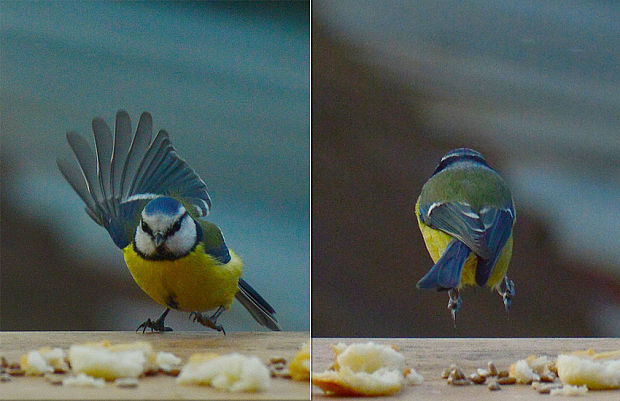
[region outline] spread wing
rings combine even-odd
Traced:
[[[421,220],[430,227],[443,231],[462,242],[478,256],[478,265],[476,273],[476,282],[481,286],[486,284],[498,258],[512,231],[515,215],[512,203],[506,208],[501,209],[487,206],[476,212],[469,204],[461,202],[436,202],[420,206],[419,212]]]
[[[64,177],[84,202],[87,214],[98,224],[106,228],[116,245],[122,249],[131,242],[143,208],[149,200],[162,195],[174,197],[184,204],[193,217],[202,217],[209,213],[211,203],[205,183],[196,173],[177,153],[170,141],[166,131],[160,130],[152,141],[152,117],[147,111],[141,115],[135,134],[132,135],[131,123],[128,113],[121,110],[116,115],[115,131],[113,137],[108,126],[102,118],[93,118],[92,126],[95,139],[95,154],[82,135],[72,132],[67,133],[67,140],[75,156],[75,160],[58,159],[57,164]]]

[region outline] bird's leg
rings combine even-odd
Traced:
[[[226,309],[222,306],[220,306],[213,315],[209,317],[204,315],[199,312],[190,312],[190,318],[194,317],[193,318],[193,322],[198,322],[204,326],[219,331],[223,332],[224,336],[226,334],[224,329],[222,325],[217,325],[217,319],[222,313]]]
[[[448,306],[448,308],[451,312],[454,321],[456,326],[456,315],[459,310],[460,310],[461,304],[461,297],[460,297],[458,288],[453,288],[448,291],[449,299]]]
[[[515,294],[515,286],[514,281],[505,276],[503,280],[500,284],[497,291],[502,296],[506,311],[509,312],[511,306],[511,302],[512,298]]]
[[[166,308],[165,310],[157,320],[153,321],[149,318],[144,322],[139,325],[135,331],[142,329],[143,334],[147,328],[151,328],[151,332],[156,331],[158,332],[173,331],[172,328],[164,326],[164,321],[166,317],[170,310],[170,308]]]

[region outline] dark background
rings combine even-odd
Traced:
[[[620,336],[620,265],[618,258],[620,179],[619,95],[617,62],[618,42],[611,22],[619,16],[617,7],[608,3],[573,2],[569,8],[560,2],[413,2],[391,1],[382,3],[313,1],[312,64],[312,336],[447,337]],[[432,266],[413,213],[418,193],[445,152],[464,145],[478,150],[503,175],[512,189],[517,211],[513,256],[508,275],[516,282],[516,295],[509,318],[497,293],[481,288],[466,288],[455,331],[447,305],[447,293],[417,290],[414,285]]]

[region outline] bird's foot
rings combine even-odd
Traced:
[[[220,307],[213,315],[209,316],[204,315],[199,312],[191,312],[189,317],[195,322],[198,322],[204,326],[213,329],[217,331],[221,331],[225,335],[226,335],[225,331],[222,325],[217,324],[217,319],[224,309],[223,307]]]
[[[511,301],[516,292],[515,291],[515,286],[514,281],[505,276],[498,289],[498,293],[502,296],[506,311],[509,312],[511,305]]]
[[[173,329],[164,325],[164,321],[170,309],[167,308],[157,320],[153,321],[149,318],[137,327],[136,332],[142,329],[143,334],[147,329],[151,329],[151,332],[160,332],[173,331]]]
[[[448,291],[449,299],[449,301],[447,306],[449,310],[450,310],[454,321],[455,326],[456,328],[456,315],[459,310],[460,310],[461,306],[461,298],[459,294],[459,290],[457,288],[453,288]]]

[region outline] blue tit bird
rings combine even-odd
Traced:
[[[445,154],[429,180],[424,184],[415,206],[415,214],[428,251],[435,264],[417,284],[417,288],[426,289],[448,290],[449,296],[448,307],[455,321],[461,302],[459,290],[465,286],[476,285],[496,289],[502,298],[507,312],[510,308],[511,300],[515,293],[514,283],[506,274],[512,254],[513,239],[512,232],[516,217],[513,199],[510,190],[499,174],[488,165],[481,153],[471,149],[459,148]]]
[[[157,320],[148,319],[136,328],[160,332],[173,330],[163,324],[170,309],[191,312],[190,317],[205,326],[226,333],[216,320],[232,303],[234,297],[246,308],[257,322],[272,330],[280,330],[273,308],[241,277],[243,265],[242,260],[226,244],[218,226],[203,219],[210,212],[211,202],[205,183],[189,165],[177,154],[166,131],[160,130],[152,141],[152,116],[145,111],[141,116],[134,136],[129,115],[124,111],[118,111],[114,136],[103,119],[94,117],[92,124],[96,148],[95,155],[85,139],[77,133],[69,132],[66,138],[78,162],[59,158],[57,162],[60,171],[85,204],[86,213],[98,224],[106,229],[114,242],[123,252],[128,269],[140,288],[155,301],[166,308]],[[214,309],[211,316],[202,313]]]

